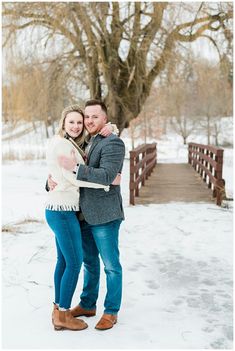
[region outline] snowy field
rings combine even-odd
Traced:
[[[55,333],[51,324],[51,315],[53,296],[53,273],[56,256],[53,235],[44,220],[45,182],[47,171],[44,160],[5,162],[2,167],[3,223],[4,230],[2,238],[3,274],[3,320],[2,347],[6,349],[233,349],[232,298],[232,269],[233,227],[232,208],[224,209],[212,204],[174,203],[133,207],[128,204],[129,162],[126,158],[123,171],[122,186],[126,219],[121,226],[120,235],[120,246],[124,277],[123,300],[118,323],[113,329],[101,333],[93,328],[103,312],[103,301],[105,293],[105,277],[103,272],[98,303],[97,317],[85,318],[90,328],[80,332],[63,331]],[[177,137],[159,141],[159,162],[187,162],[187,148],[179,144]],[[224,175],[229,195],[233,195],[232,149],[225,149]],[[83,278],[81,273],[73,301],[73,307],[79,300]]]

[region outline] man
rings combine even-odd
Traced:
[[[94,316],[96,313],[96,302],[98,297],[100,270],[99,253],[102,259],[106,276],[107,291],[104,303],[104,313],[95,328],[101,330],[111,329],[117,321],[117,315],[120,308],[122,291],[122,269],[119,258],[118,240],[120,223],[124,218],[121,195],[119,185],[111,185],[117,174],[121,172],[125,153],[125,147],[123,141],[117,136],[112,134],[105,138],[98,134],[107,122],[107,108],[103,102],[96,100],[89,100],[85,106],[85,126],[91,136],[91,140],[88,146],[87,165],[77,165],[76,161],[74,157],[69,158],[64,156],[60,158],[60,162],[61,166],[76,173],[77,179],[85,181],[93,182],[110,185],[109,193],[99,189],[80,188],[80,204],[81,210],[84,220],[80,221],[82,234],[84,261],[84,282],[83,291],[80,297],[81,300],[78,306],[71,310],[73,316]]]

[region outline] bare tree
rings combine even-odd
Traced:
[[[197,114],[201,119],[200,125],[206,130],[207,136],[207,143],[211,145],[213,136],[215,139],[215,144],[219,145],[218,137],[221,130],[219,121],[221,117],[225,117],[232,116],[233,110],[233,94],[230,81],[229,82],[227,72],[224,72],[220,64],[214,65],[201,61],[195,65],[196,82],[197,100]]]
[[[53,40],[59,43],[64,42],[67,50],[57,53],[57,57],[71,65],[75,71],[80,66],[83,70],[83,82],[89,89],[91,98],[104,98],[109,107],[111,120],[118,125],[120,131],[127,127],[132,119],[138,116],[150,92],[153,82],[165,68],[178,44],[192,42],[206,34],[208,38],[222,30],[224,24],[232,21],[233,9],[225,3],[215,3],[209,6],[205,3],[136,2],[128,2],[124,3],[114,2],[18,2],[9,3],[5,2],[3,8],[4,44],[8,42],[16,32],[26,30],[30,28],[40,28],[37,33],[47,48]]]
[[[168,67],[163,77],[159,83],[156,99],[156,105],[163,116],[165,116],[165,121],[170,120],[172,128],[182,137],[185,144],[189,136],[196,130],[206,132],[208,145],[212,142],[212,136],[218,144],[218,137],[221,130],[221,126],[219,121],[221,117],[232,116],[232,88],[228,76],[228,71],[223,69],[221,65],[221,61],[217,63],[197,58],[191,54],[183,55],[177,53],[172,61],[173,63]]]
[[[25,64],[22,60],[18,58],[17,63],[8,63],[9,76],[14,77],[10,82],[4,82],[3,87],[3,117],[5,121],[9,121],[15,123],[20,120],[23,120],[32,123],[35,130],[36,128],[35,121],[42,121],[44,125],[46,137],[49,137],[48,127],[52,126],[54,132],[54,124],[58,119],[64,106],[69,103],[65,100],[70,96],[68,90],[61,65],[56,61],[51,63],[45,67],[41,65],[35,60],[30,64]]]
[[[194,103],[193,94],[193,90],[190,82],[184,81],[178,81],[178,83],[173,85],[169,92],[171,95],[169,98],[169,102],[168,106],[172,116],[170,120],[173,130],[183,138],[183,143],[186,144],[189,136],[195,131],[196,123],[194,116],[194,111],[193,107]]]

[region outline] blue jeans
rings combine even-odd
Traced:
[[[81,231],[79,222],[74,211],[54,211],[46,209],[45,216],[48,224],[54,233],[55,237],[57,252],[57,261],[54,274],[55,298],[55,303],[59,305],[61,308],[70,309],[72,298],[77,284],[78,278],[82,263],[83,258],[82,251]]]
[[[105,309],[103,313],[112,314],[117,314],[120,308],[122,293],[122,268],[119,260],[118,237],[121,220],[114,220],[114,221],[99,225],[90,225],[84,221],[80,221],[82,236],[84,271],[84,282],[83,291],[80,297],[81,298],[80,305],[86,309],[94,309],[96,306],[96,302],[98,297],[100,270],[99,253],[104,264],[104,270],[106,274],[106,281],[107,291],[104,304]]]

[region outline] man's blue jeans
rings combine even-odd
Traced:
[[[77,284],[78,278],[82,263],[83,257],[82,252],[81,231],[79,222],[74,211],[56,211],[46,210],[45,216],[48,224],[55,234],[55,238],[57,251],[57,261],[54,274],[55,296],[55,303],[59,305],[62,308],[70,309],[71,305],[71,301]]]
[[[96,302],[98,297],[100,270],[99,253],[104,264],[104,268],[106,275],[106,281],[107,291],[104,304],[105,309],[103,313],[112,314],[117,314],[120,308],[122,293],[122,269],[119,258],[118,240],[119,228],[122,220],[116,220],[114,221],[99,225],[90,225],[84,221],[80,221],[82,236],[84,271],[84,284],[83,291],[80,297],[81,298],[80,305],[86,309],[94,309],[96,306]]]

